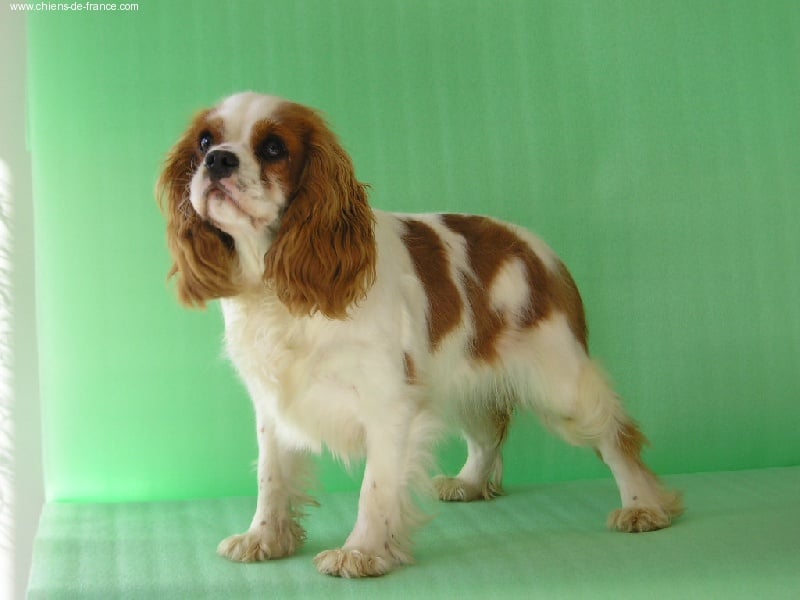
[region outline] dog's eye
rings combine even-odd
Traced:
[[[203,132],[200,137],[199,142],[199,148],[203,154],[207,153],[210,148],[214,143],[214,139],[212,134],[208,132]]]
[[[259,146],[257,152],[258,156],[267,161],[273,161],[283,158],[288,152],[284,141],[279,137],[275,135],[269,135]]]

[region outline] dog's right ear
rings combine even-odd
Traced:
[[[238,262],[234,243],[231,237],[204,220],[195,211],[190,201],[190,186],[192,178],[203,159],[203,151],[200,146],[200,140],[205,133],[220,128],[210,117],[210,111],[204,111],[196,116],[189,128],[168,154],[156,188],[157,200],[167,220],[167,243],[174,262],[167,278],[176,278],[178,297],[182,304],[191,307],[204,307],[208,300],[236,295],[240,290],[237,280]]]

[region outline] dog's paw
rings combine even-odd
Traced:
[[[608,527],[615,530],[628,533],[636,533],[652,531],[666,528],[670,526],[672,520],[670,514],[664,509],[657,507],[629,507],[615,510],[609,515],[608,522]]]
[[[265,526],[226,538],[218,545],[217,552],[220,556],[239,562],[257,562],[281,558],[292,555],[302,543],[305,537],[303,529],[295,523],[291,523],[289,526],[270,529]]]
[[[336,549],[322,552],[315,557],[314,562],[316,567],[320,573],[337,577],[350,578],[375,577],[383,575],[392,570],[395,566],[392,559],[377,555],[370,554],[356,549]]]
[[[467,502],[475,500],[489,500],[502,494],[502,491],[491,482],[487,482],[482,486],[477,486],[462,479],[453,477],[438,476],[434,478],[434,484],[439,500],[449,502]]]
[[[674,519],[683,514],[684,508],[682,494],[678,492],[672,492],[659,489],[658,497],[654,505],[644,506],[629,506],[613,511],[609,516],[607,524],[609,528],[628,533],[655,531],[669,527]]]

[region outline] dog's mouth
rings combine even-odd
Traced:
[[[237,193],[224,184],[218,181],[213,181],[208,186],[203,194],[206,209],[205,210],[206,214],[209,215],[209,208],[212,201],[215,201],[232,206],[238,212],[249,220],[253,220],[253,216],[245,209],[237,198]]]
[[[225,185],[217,181],[210,183],[204,193],[205,199],[207,203],[214,199],[232,204],[236,209],[242,212],[245,212],[232,191],[228,189]]]
[[[255,216],[245,209],[237,198],[237,194],[226,185],[218,181],[211,182],[203,193],[205,208],[206,219],[210,221],[214,226],[224,231],[226,228],[219,222],[210,215],[210,206],[212,202],[218,202],[222,204],[231,206],[240,214],[248,220],[254,229],[263,229],[271,223],[266,219]]]

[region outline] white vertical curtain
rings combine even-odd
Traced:
[[[9,169],[5,162],[0,159],[0,598],[11,596],[11,583],[14,579],[13,524],[13,432],[12,409],[13,384],[12,375],[12,295],[11,277],[12,273],[11,254],[12,207],[11,202],[11,178]]]

